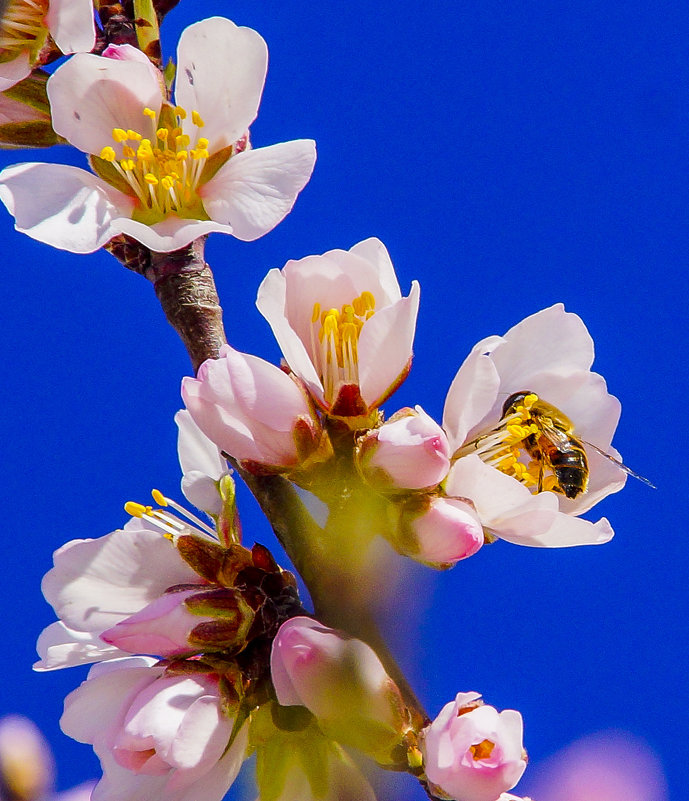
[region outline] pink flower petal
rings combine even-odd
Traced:
[[[46,22],[51,35],[60,50],[65,54],[91,51],[95,44],[95,29],[93,5],[92,0],[50,0],[48,11],[46,15]]]

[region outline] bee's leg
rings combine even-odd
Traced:
[[[541,458],[539,461],[539,471],[538,488],[537,492],[540,493],[543,491],[543,486],[544,474],[545,470],[544,467],[544,463]]]

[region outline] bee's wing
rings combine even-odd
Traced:
[[[609,460],[626,473],[636,479],[644,483],[654,489],[658,489],[651,481],[632,470],[621,461],[605,451],[585,440],[581,440],[585,445]]]
[[[559,449],[569,449],[572,438],[563,431],[550,423],[545,421],[541,418],[533,418],[541,433],[550,443]]]

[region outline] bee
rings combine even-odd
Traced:
[[[585,446],[607,458],[628,474],[655,488],[651,482],[631,470],[619,460],[596,446],[580,438],[575,434],[574,425],[565,414],[530,391],[520,391],[509,396],[503,405],[502,414],[503,421],[520,413],[527,433],[521,440],[521,445],[538,466],[537,492],[547,489],[563,494],[571,500],[586,492],[589,479],[589,466]],[[547,471],[553,472],[551,477],[546,476]]]

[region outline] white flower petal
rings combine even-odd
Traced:
[[[217,447],[198,427],[187,410],[183,408],[175,414],[174,419],[178,429],[178,456],[183,473],[199,472],[216,481],[229,470]]]
[[[273,229],[290,211],[298,195],[310,178],[316,160],[315,143],[311,140],[295,140],[258,149],[244,151],[232,157],[207,184],[201,187],[199,191],[208,214],[214,221],[231,226],[233,235],[244,241],[253,241]]]
[[[0,173],[0,199],[15,217],[17,230],[51,246],[77,253],[90,253],[98,249],[118,232],[117,221],[124,215],[129,215],[133,206],[132,199],[110,187],[94,175],[73,166],[42,163],[26,163],[9,167]]]
[[[102,747],[95,749],[101,761],[103,776],[95,787],[91,796],[91,801],[175,801],[166,790],[168,775],[154,776],[142,774],[136,774],[116,763],[108,749]]]
[[[178,47],[178,66],[175,90],[176,102],[188,111],[188,115],[183,124],[185,132],[195,139],[197,132],[191,119],[192,110],[198,111],[205,124],[202,133],[209,141],[210,150],[214,151],[233,144],[243,136],[257,115],[267,68],[268,55],[266,43],[256,31],[247,27],[240,27],[228,19],[221,17],[212,17],[188,26],[181,35]]]
[[[585,545],[596,545],[606,543],[612,539],[614,532],[607,519],[603,518],[594,523],[584,519],[565,514],[559,512],[552,526],[545,532],[539,535],[532,536],[528,542],[519,542],[515,539],[511,541],[516,543],[539,547],[567,547]]]
[[[93,743],[104,736],[107,728],[116,723],[133,698],[145,687],[162,674],[164,668],[154,668],[155,659],[139,657],[130,658],[101,663],[97,672],[93,668],[88,679],[66,697],[64,712],[60,720],[60,726],[67,735],[80,742]]]
[[[243,726],[229,750],[209,772],[199,778],[189,787],[165,797],[164,801],[214,801],[220,801],[236,778],[247,755],[249,724]],[[153,801],[150,799],[142,799],[142,801]]]
[[[92,0],[50,0],[49,7],[46,17],[46,22],[51,35],[60,50],[66,54],[91,51],[95,44],[95,29],[93,5]]]
[[[412,356],[420,291],[419,283],[413,280],[409,296],[398,301],[391,306],[378,311],[363,325],[358,344],[359,374],[359,383],[361,395],[365,403],[371,408],[383,402],[395,388],[406,371]]]
[[[0,92],[6,91],[20,81],[27,77],[31,72],[30,53],[26,50],[20,53],[17,57],[8,61],[0,62]]]
[[[468,498],[473,502],[482,524],[500,537],[509,541],[530,544],[524,541],[548,530],[553,523],[558,512],[558,502],[553,493],[546,492],[534,495],[517,480],[484,463],[476,454],[459,458],[451,470],[446,483],[446,494],[451,497]]]
[[[542,372],[557,372],[564,375],[570,372],[590,369],[594,356],[593,342],[582,320],[575,314],[565,312],[563,304],[556,304],[526,318],[504,334],[504,343],[495,348],[492,355],[503,386],[514,387],[514,392],[527,388],[522,386],[525,377]]]
[[[372,237],[357,243],[348,252],[362,258],[376,268],[377,280],[381,289],[380,296],[372,289],[379,305],[384,306],[390,305],[402,297],[399,285],[392,262],[386,247],[378,238]]]
[[[213,232],[219,232],[229,234],[234,234],[233,228],[213,221],[202,221],[177,217],[173,215],[169,215],[160,222],[149,225],[127,218],[122,218],[117,221],[118,232],[127,234],[155,252],[170,252],[181,248],[198,238]]]
[[[163,100],[160,86],[148,65],[136,61],[111,59],[90,54],[78,53],[56,70],[48,81],[47,90],[50,101],[54,130],[83,152],[99,155],[103,147],[113,145],[113,128],[131,129],[145,135],[149,135],[150,121],[142,112],[147,106],[158,114]]]
[[[40,672],[52,670],[104,660],[131,656],[129,654],[104,642],[97,636],[89,632],[76,631],[65,626],[62,622],[58,621],[46,627],[39,636],[37,643],[37,650],[41,660],[33,665],[33,669]]]
[[[491,358],[475,348],[459,369],[450,387],[445,403],[443,415],[443,427],[447,433],[453,453],[465,442],[469,431],[488,415],[496,402],[500,385],[500,378]]]
[[[54,555],[55,567],[45,575],[42,584],[43,593],[58,615],[70,628],[99,633],[138,611],[164,593],[170,586],[187,583],[200,583],[200,578],[181,558],[173,544],[160,533],[146,529],[137,520],[132,525],[95,540],[75,540],[62,547]]]

